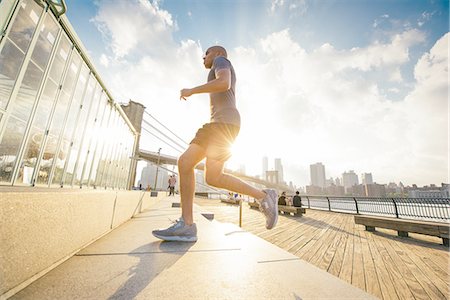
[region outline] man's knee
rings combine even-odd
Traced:
[[[183,173],[183,172],[192,170],[194,167],[191,161],[187,155],[183,154],[179,157],[178,162],[178,168],[179,172]]]
[[[208,185],[217,187],[219,186],[220,188],[223,175],[222,173],[212,172],[208,172],[208,169],[205,174],[205,180]]]

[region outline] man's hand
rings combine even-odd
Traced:
[[[186,100],[186,97],[188,97],[192,95],[193,94],[192,89],[184,89],[180,90],[180,101],[181,99]]]

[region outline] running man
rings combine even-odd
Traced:
[[[180,189],[182,208],[182,216],[173,225],[166,229],[155,230],[152,232],[154,236],[163,240],[193,242],[197,241],[197,229],[193,219],[193,201],[195,189],[195,180],[194,169],[196,165],[206,157],[205,172],[205,179],[208,185],[251,196],[258,201],[260,208],[266,219],[266,228],[271,229],[276,225],[278,217],[277,194],[275,190],[270,189],[260,190],[229,174],[224,173],[224,164],[231,157],[230,147],[238,135],[240,128],[240,115],[236,107],[235,92],[236,77],[234,69],[231,63],[227,58],[227,51],[222,46],[213,46],[208,48],[203,58],[203,63],[206,69],[210,69],[207,83],[190,89],[181,89],[180,94],[180,99],[185,100],[192,95],[202,93],[210,93],[211,120],[199,129],[187,150],[178,158],[178,167],[180,183]]]

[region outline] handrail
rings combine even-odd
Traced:
[[[412,198],[362,197],[334,196],[322,196],[300,195],[301,199],[302,205],[309,208],[340,212],[386,216],[391,216],[396,218],[429,220],[450,222],[450,198]]]

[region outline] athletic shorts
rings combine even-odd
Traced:
[[[196,144],[200,146],[206,150],[206,157],[209,158],[220,161],[224,161],[228,160],[231,156],[231,152],[230,148],[239,133],[240,127],[235,125],[223,123],[208,123],[203,125],[203,127],[198,130],[194,138],[190,144]]]

